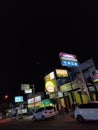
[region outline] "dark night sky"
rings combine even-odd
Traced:
[[[41,91],[44,87],[44,82],[43,78],[45,74],[50,72],[56,68],[61,67],[60,61],[58,56],[60,51],[67,53],[76,55],[80,63],[84,62],[90,58],[93,58],[96,67],[98,68],[98,62],[97,58],[98,54],[98,16],[97,9],[98,2],[86,1],[84,5],[84,0],[80,1],[72,2],[61,3],[61,5],[58,3],[54,4],[44,3],[20,3],[19,4],[14,2],[10,4],[6,3],[1,9],[2,11],[0,24],[1,22],[0,55],[0,96],[7,93],[11,96],[20,94],[20,83],[28,83],[32,84],[34,83],[36,87],[36,91]]]

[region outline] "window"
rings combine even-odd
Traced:
[[[85,104],[82,104],[77,107],[81,108],[98,108],[98,103],[89,103]]]

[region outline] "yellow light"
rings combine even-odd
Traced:
[[[53,82],[49,81],[47,82],[46,83],[46,90],[49,92],[54,92],[54,86]]]

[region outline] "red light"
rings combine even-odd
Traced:
[[[8,95],[5,95],[4,98],[7,99],[8,97]]]

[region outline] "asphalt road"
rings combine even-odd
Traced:
[[[72,118],[66,117],[65,119],[63,116],[59,116],[53,119],[49,119],[44,121],[40,121],[32,122],[34,121],[30,118],[32,117],[28,117],[21,119],[1,119],[0,122],[0,130],[98,130],[98,122],[88,122],[80,124],[75,120]]]

